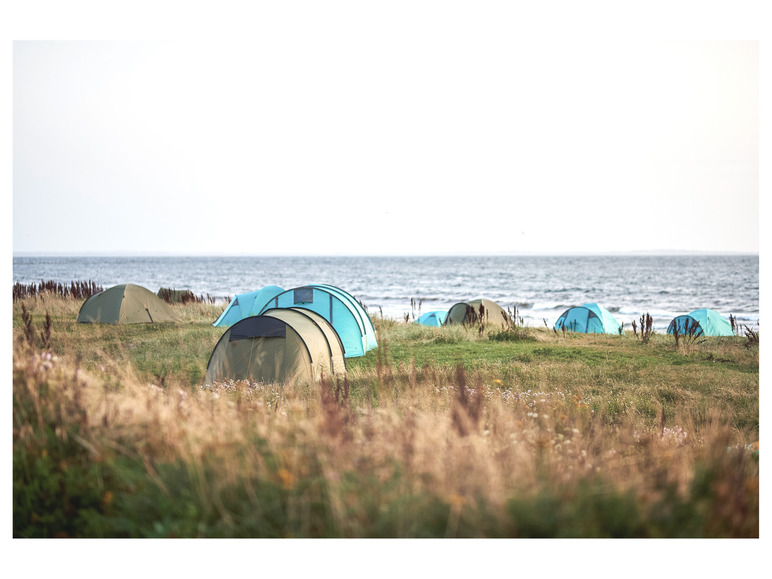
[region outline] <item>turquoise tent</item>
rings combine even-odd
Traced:
[[[258,314],[269,300],[285,290],[283,288],[273,285],[268,285],[259,290],[236,295],[225,310],[213,324],[216,327],[228,327],[245,318]]]
[[[733,336],[734,334],[730,322],[715,311],[707,308],[703,308],[695,310],[688,314],[678,316],[671,321],[668,327],[667,334],[673,334],[676,329],[680,335],[699,336]]]
[[[572,307],[567,310],[559,317],[554,326],[555,331],[567,331],[581,333],[596,333],[619,334],[621,327],[619,323],[607,309],[595,303],[586,303],[581,306]]]
[[[447,316],[447,311],[433,311],[427,312],[421,315],[416,321],[416,323],[427,326],[442,326]]]
[[[355,305],[356,300],[344,292],[332,286],[310,285],[295,288],[285,291],[271,298],[263,308],[260,313],[272,308],[293,308],[306,309],[317,313],[330,323],[338,334],[344,347],[346,358],[363,356],[366,352],[376,347],[375,333],[371,321],[362,308]]]
[[[329,284],[311,284],[311,287],[317,287],[322,288],[337,294],[341,297],[346,299],[354,309],[358,312],[364,332],[366,352],[377,347],[377,342],[375,330],[369,315],[359,301],[353,296],[344,290]]]

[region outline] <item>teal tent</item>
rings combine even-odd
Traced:
[[[270,285],[259,290],[236,295],[225,310],[213,324],[216,327],[228,327],[245,318],[258,314],[269,300],[285,290],[281,287]]]
[[[285,291],[273,297],[263,308],[260,313],[273,308],[294,308],[310,310],[319,314],[330,323],[338,334],[345,350],[345,358],[362,356],[368,351],[377,347],[374,330],[371,322],[361,305],[357,307],[356,300],[344,292],[332,286],[310,285],[295,288]]]
[[[715,311],[710,309],[703,308],[695,310],[688,314],[678,316],[671,321],[668,327],[667,333],[672,334],[677,330],[680,335],[699,336],[733,336],[734,334],[730,322]]]
[[[447,316],[447,311],[433,311],[427,312],[421,315],[416,321],[417,324],[428,326],[442,326]]]
[[[607,309],[595,303],[586,303],[581,306],[572,307],[567,310],[559,317],[554,326],[555,331],[567,331],[581,333],[595,333],[616,334],[620,333],[621,327],[619,323]]]
[[[377,347],[377,341],[374,327],[368,314],[359,301],[353,296],[344,290],[329,284],[311,284],[311,287],[318,287],[334,293],[340,297],[345,298],[349,303],[355,309],[359,316],[364,333],[365,341],[365,350],[368,351]]]

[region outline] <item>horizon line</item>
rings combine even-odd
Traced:
[[[603,251],[577,251],[563,252],[559,251],[486,252],[452,253],[378,253],[358,254],[336,253],[279,253],[275,254],[265,253],[209,253],[118,251],[109,252],[47,251],[25,251],[13,252],[12,257],[19,257],[256,257],[260,258],[291,257],[413,257],[504,257],[535,256],[600,256],[671,255],[675,256],[696,255],[713,255],[717,256],[740,255],[758,256],[760,251],[725,250],[651,249],[651,250]]]

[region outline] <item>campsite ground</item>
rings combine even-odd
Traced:
[[[79,301],[46,296],[13,302],[13,404],[14,536],[165,537],[756,537],[759,532],[758,444],[759,430],[759,342],[743,336],[674,343],[672,337],[655,334],[646,342],[629,333],[623,336],[562,335],[545,328],[517,328],[507,331],[457,327],[431,328],[375,318],[380,348],[348,362],[348,377],[316,386],[237,383],[201,387],[209,355],[223,330],[210,325],[223,308],[201,303],[173,306],[181,321],[175,324],[118,326],[75,324]]]

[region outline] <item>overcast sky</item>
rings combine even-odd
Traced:
[[[250,254],[413,254],[608,251],[667,249],[758,252],[759,248],[759,43],[698,40],[694,38],[760,38],[763,20],[756,0],[650,0],[644,4],[591,0],[475,2],[409,0],[294,2],[136,0],[121,2],[20,0],[4,3],[0,27],[0,67],[12,81],[1,125],[14,135],[0,144],[12,170],[12,195],[3,194],[4,244],[16,252]],[[750,557],[739,551],[734,558],[694,543],[666,551],[667,568],[694,574],[694,567],[729,574]],[[604,544],[562,547],[577,560],[625,561],[640,554],[634,541],[607,552]],[[79,568],[82,554],[69,543],[52,557],[39,558],[39,544],[14,544],[15,552],[29,551],[39,569]],[[218,572],[224,561],[255,553],[239,547],[207,560],[194,554],[173,559],[175,568]],[[432,568],[477,572],[493,555],[456,557],[433,550]],[[517,560],[520,567],[542,573],[547,550],[530,544]],[[283,565],[297,544],[273,543],[261,566]],[[23,42],[48,39],[166,39],[170,42]],[[341,552],[341,560],[367,566],[366,560]],[[503,566],[513,559],[509,543],[498,559]],[[637,577],[651,573],[643,567],[624,571]],[[5,269],[6,288],[12,284],[10,258]],[[139,559],[159,566],[155,552]],[[653,38],[690,39],[664,43]]]
[[[314,254],[430,254],[666,250],[758,252],[759,244],[759,45],[756,41],[519,39],[504,26],[467,27],[457,18],[431,29],[404,21],[395,26],[358,26],[330,20],[318,27],[284,20],[262,28],[252,41],[232,42],[224,38],[162,42],[18,41],[13,44],[13,253]]]

